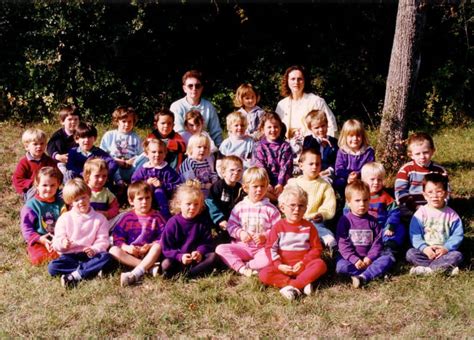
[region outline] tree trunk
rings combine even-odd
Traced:
[[[391,55],[381,124],[377,150],[377,159],[383,163],[388,171],[392,172],[400,167],[404,161],[404,143],[407,133],[406,115],[409,111],[409,105],[414,89],[420,62],[420,56],[419,45],[425,20],[424,1],[418,0],[399,0],[395,32]]]

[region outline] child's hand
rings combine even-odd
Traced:
[[[245,243],[248,243],[251,239],[251,238],[250,234],[245,231],[246,230],[241,230],[239,234],[240,240]]]
[[[68,155],[67,153],[65,154],[56,154],[55,158],[58,162],[63,163],[67,163],[68,159]]]
[[[436,254],[435,250],[433,246],[428,246],[423,249],[423,253],[431,260],[435,259],[436,258]]]
[[[84,254],[85,252],[86,254],[89,258],[92,258],[95,254],[95,250],[93,248],[89,247],[85,247],[83,250]]]
[[[328,169],[321,171],[319,174],[320,177],[326,177],[331,175],[331,171]]]
[[[152,178],[147,179],[147,184],[151,185],[155,187],[160,187],[161,185],[161,183],[158,178],[154,177]]]
[[[122,245],[122,250],[123,250],[129,254],[135,257],[140,257],[140,248],[136,246],[132,245]]]
[[[140,252],[140,256],[143,257],[148,253],[152,245],[151,243],[149,244],[144,244],[144,245],[140,247],[139,252]]]
[[[305,267],[303,262],[301,261],[297,262],[293,267],[293,270],[294,274],[297,274],[305,269],[303,268]]]
[[[261,233],[257,233],[257,234],[252,235],[252,238],[256,245],[259,246],[265,244],[266,238],[265,234]]]
[[[193,251],[191,254],[191,256],[192,260],[198,263],[201,262],[202,258],[202,254],[198,251]]]
[[[226,221],[222,221],[219,223],[219,227],[223,230],[226,230],[227,229],[227,225],[229,223]]]
[[[192,260],[192,255],[188,253],[184,254],[183,254],[182,258],[182,262],[184,265],[188,265],[192,263],[193,259]]]
[[[350,184],[355,181],[358,177],[358,173],[353,171],[353,172],[350,173],[348,177],[347,183]]]
[[[435,259],[437,259],[442,256],[449,252],[448,251],[445,247],[441,246],[433,246],[434,251],[436,255]]]
[[[273,193],[274,191],[275,196],[277,196],[278,197],[281,193],[283,190],[283,185],[279,184],[277,184],[274,188]]]
[[[370,258],[366,257],[364,257],[363,262],[365,263],[366,267],[366,268],[372,264],[372,260]]]
[[[394,235],[395,234],[394,231],[390,230],[391,229],[386,229],[384,232],[384,236],[388,236],[390,237]]]
[[[358,260],[355,264],[356,269],[361,270],[366,268],[366,264],[361,260]]]
[[[39,240],[38,242],[44,245],[48,252],[50,252],[54,249],[52,247],[51,234],[47,233],[49,234],[42,235]]]
[[[66,237],[62,240],[61,244],[64,249],[68,249],[71,246],[72,242]]]
[[[323,217],[321,213],[317,213],[314,217],[313,219],[316,223],[320,223],[323,222]]]
[[[279,270],[283,273],[287,275],[292,275],[293,273],[293,268],[290,266],[284,264],[280,264],[278,267],[278,271]]]

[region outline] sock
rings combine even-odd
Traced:
[[[78,270],[76,270],[70,274],[76,281],[78,281],[82,280],[82,276],[80,274]]]
[[[144,274],[145,273],[145,269],[143,267],[139,266],[135,267],[131,272],[137,279],[141,278]]]

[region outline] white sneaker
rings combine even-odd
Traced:
[[[243,275],[247,277],[251,277],[253,273],[252,269],[249,268],[245,266],[244,266],[240,268],[238,272]]]
[[[308,296],[312,295],[314,291],[314,288],[312,283],[310,283],[306,285],[303,290],[303,293]]]
[[[454,267],[450,273],[450,276],[455,276],[459,275],[460,270],[459,267],[455,266],[457,267]]]
[[[356,288],[360,288],[364,285],[365,281],[365,279],[361,276],[351,276],[352,284],[353,287]]]
[[[160,266],[160,262],[156,262],[148,271],[149,274],[153,276],[151,277],[155,277],[159,276]]]
[[[121,273],[120,279],[120,283],[121,287],[124,287],[129,286],[133,284],[137,281],[136,277],[130,272],[123,272],[125,273]]]
[[[280,293],[287,299],[291,301],[292,300],[294,300],[301,295],[301,293],[297,288],[288,285],[280,289]]]
[[[412,267],[409,272],[410,275],[423,276],[429,275],[433,274],[433,270],[429,267],[421,266],[414,266],[416,267]]]

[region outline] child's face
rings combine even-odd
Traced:
[[[256,181],[245,184],[244,188],[247,193],[249,198],[251,202],[255,203],[260,201],[264,198],[267,191],[268,184],[263,181]]]
[[[150,212],[152,205],[152,197],[151,193],[141,192],[143,193],[137,193],[133,199],[129,199],[129,202],[137,215],[146,215]]]
[[[187,122],[186,120],[185,127],[186,131],[187,131],[193,135],[196,134],[201,133],[203,129],[203,125],[201,121],[199,120],[188,120]]]
[[[236,136],[243,136],[245,133],[245,125],[243,121],[240,120],[236,120],[238,121],[233,122],[230,127],[229,133]]]
[[[443,208],[445,205],[445,201],[449,193],[444,189],[442,184],[440,183],[427,182],[423,191],[423,195],[429,206],[439,209]]]
[[[166,155],[166,148],[159,145],[155,143],[154,143],[152,144],[151,144],[147,147],[146,154],[152,166],[158,166],[164,162]]]
[[[356,191],[352,193],[352,196],[350,200],[347,200],[347,203],[351,211],[354,215],[361,216],[365,215],[368,211],[369,207],[369,203],[370,197],[365,193],[361,191]]]
[[[363,178],[363,181],[369,185],[371,195],[372,194],[376,194],[380,192],[383,188],[383,181],[384,179],[382,175],[374,174],[375,173],[371,173],[367,175],[369,176]]]
[[[133,115],[130,114],[117,121],[117,130],[122,133],[127,133],[131,132],[134,126],[134,122]]]
[[[184,196],[180,201],[180,208],[182,216],[187,219],[191,219],[197,216],[199,213],[202,207],[202,202],[198,197],[194,197],[190,195],[182,195]]]
[[[346,136],[346,142],[350,150],[355,151],[359,151],[362,145],[362,137],[360,134],[356,133],[353,133]]]
[[[41,176],[38,183],[37,188],[38,196],[43,199],[48,200],[54,197],[58,189],[60,184],[57,178],[52,177],[48,176]]]
[[[172,132],[174,125],[174,121],[172,117],[167,115],[163,116],[160,116],[156,124],[157,129],[160,134],[164,137],[166,137]]]
[[[61,122],[62,125],[66,131],[67,132],[70,134],[74,133],[79,122],[79,117],[74,115],[68,115],[63,122]]]
[[[196,78],[187,78],[183,86],[183,89],[186,94],[186,97],[192,101],[199,101],[202,93],[203,89],[202,83]]]
[[[316,179],[319,175],[321,168],[321,157],[317,155],[308,153],[305,156],[304,161],[300,163],[300,166],[303,173],[304,178],[311,180]]]
[[[89,178],[88,183],[87,183],[90,188],[94,190],[99,191],[103,188],[107,180],[108,174],[108,170],[104,169],[99,171],[96,170],[91,172]]]
[[[190,157],[198,161],[202,161],[206,159],[209,155],[209,147],[208,142],[207,144],[205,140],[199,140],[194,146],[191,153]]]
[[[228,162],[226,167],[223,173],[223,178],[228,185],[234,185],[241,180],[243,171],[242,167],[239,163],[235,162]]]
[[[44,154],[46,146],[46,141],[37,140],[36,141],[32,141],[27,144],[25,148],[28,153],[34,158],[38,159],[39,158]]]
[[[326,123],[325,122],[315,121],[311,123],[311,132],[312,132],[314,136],[321,138],[326,138],[327,136],[328,127]]]
[[[414,162],[418,165],[423,167],[428,165],[434,153],[434,151],[430,146],[430,145],[428,141],[424,141],[421,143],[414,143],[409,146],[409,155]]]
[[[280,136],[281,128],[279,122],[275,120],[266,120],[263,127],[263,132],[267,140],[271,142],[278,140]]]
[[[77,212],[82,213],[84,214],[89,212],[90,208],[90,196],[86,194],[83,194],[74,199],[71,205],[72,205],[72,209],[76,211]]]
[[[249,93],[242,97],[242,103],[244,107],[244,109],[248,109],[249,110],[255,107],[256,105],[257,99],[255,94],[253,93]]]
[[[96,138],[97,137],[91,136],[88,136],[84,137],[80,137],[76,138],[76,142],[77,142],[79,146],[82,151],[89,151],[93,148]]]
[[[307,206],[304,201],[300,199],[295,195],[290,195],[290,196],[287,202],[283,203],[280,207],[286,218],[288,222],[293,224],[301,221],[306,211]]]

